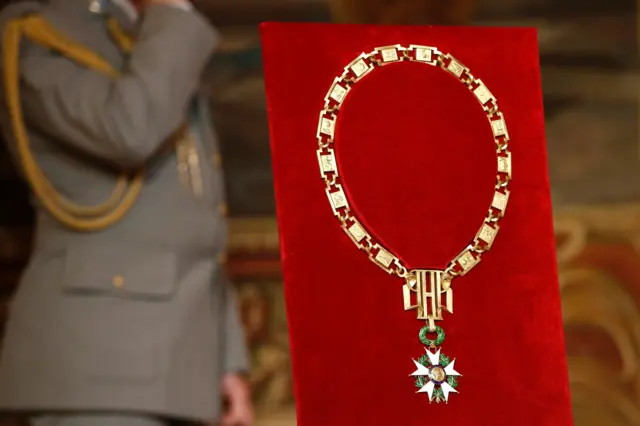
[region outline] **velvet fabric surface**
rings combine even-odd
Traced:
[[[261,29],[278,219],[299,426],[413,426],[434,425],[531,426],[572,425],[548,178],[536,30],[523,28],[386,27],[350,25],[265,23]],[[358,249],[342,230],[329,205],[317,163],[315,135],[324,98],[335,77],[360,53],[393,44],[433,46],[455,57],[483,81],[496,98],[510,132],[514,174],[509,204],[493,247],[469,274],[453,281],[455,311],[440,323],[447,335],[441,351],[456,362],[456,370],[460,372],[458,394],[451,394],[448,404],[429,404],[427,395],[418,393],[410,374],[416,370],[412,361],[426,352],[417,335],[424,322],[417,321],[415,311],[403,311],[401,279],[387,274]],[[344,186],[355,214],[375,237],[412,268],[442,268],[469,243],[482,224],[493,196],[497,164],[491,127],[477,99],[459,80],[440,68],[413,63],[400,63],[378,68],[353,87],[339,113],[334,146]]]

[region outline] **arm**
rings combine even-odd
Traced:
[[[236,296],[236,292],[231,283],[225,276],[223,280],[225,298],[224,309],[224,350],[224,373],[241,375],[248,374],[250,370],[250,362],[245,335],[239,313],[239,308]]]
[[[234,289],[225,275],[223,279],[224,297],[224,328],[223,332],[224,344],[223,362],[224,376],[222,382],[222,392],[228,404],[227,409],[221,420],[221,426],[249,426],[253,425],[253,412],[251,400],[251,393],[248,382],[245,378],[250,369],[250,363],[236,298]]]
[[[215,33],[202,16],[194,11],[187,11],[168,5],[155,4],[147,8],[134,50],[124,66],[122,75],[114,79],[95,71],[83,68],[34,44],[25,46],[21,60],[22,98],[26,121],[33,127],[81,151],[125,167],[139,166],[155,153],[184,120],[187,105],[198,85],[201,73],[214,47]]]

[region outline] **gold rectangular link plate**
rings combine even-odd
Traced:
[[[345,230],[349,236],[358,246],[362,247],[362,241],[370,237],[369,235],[358,221],[354,219],[354,223],[350,226],[345,228]]]
[[[474,257],[471,253],[469,249],[467,249],[456,258],[456,260],[462,269],[462,275],[465,275],[467,273],[480,262],[480,257]]]
[[[508,202],[509,196],[509,192],[503,193],[497,191],[494,193],[494,197],[492,201],[491,207],[501,212],[502,216],[504,214]]]
[[[458,78],[461,78],[464,73],[468,70],[463,64],[452,56],[448,54],[444,57],[450,59],[449,63],[445,69]]]
[[[437,49],[433,47],[417,45],[410,45],[409,49],[413,50],[415,54],[415,61],[425,63],[432,65],[436,65],[437,63],[436,54],[439,53]]]
[[[336,185],[339,191],[331,192],[327,188],[327,194],[331,203],[334,213],[337,214],[337,211],[342,208],[348,207],[348,202],[346,197],[341,186],[340,185]]]
[[[321,134],[326,135],[332,138],[335,132],[336,128],[336,121],[329,118],[323,117],[320,118],[320,123],[319,130]]]
[[[322,150],[318,151],[318,160],[320,165],[321,171],[321,177],[328,173],[333,173],[337,174],[337,168],[334,151],[332,149],[328,149],[326,153],[322,153]]]
[[[507,174],[510,179],[511,179],[512,175],[512,160],[511,153],[507,151],[506,155],[507,156],[503,155],[498,156],[498,172],[501,173]]]
[[[476,97],[482,105],[485,105],[492,100],[495,104],[495,98],[481,80],[477,80],[478,86],[473,92]]]
[[[490,120],[491,125],[493,133],[495,138],[503,136],[507,138],[508,138],[508,134],[506,126],[506,124],[503,117],[498,118],[500,119],[494,120]]]
[[[332,100],[336,102],[339,106],[343,102],[348,93],[350,88],[343,83],[341,78],[336,78],[333,83],[324,99],[326,103]]]
[[[372,65],[368,64],[364,59],[368,56],[362,53],[361,55],[345,67],[345,71],[349,70],[354,74],[357,81],[365,76],[374,69]]]
[[[379,247],[380,246],[376,246],[377,249],[379,249],[377,253],[374,258],[374,261],[382,266],[386,269],[388,269],[392,263],[394,259],[394,257],[391,253],[384,249]]]
[[[486,223],[484,223],[477,235],[476,238],[482,241],[486,244],[486,249],[490,249],[497,234],[499,230],[499,226],[497,224],[492,227]]]
[[[401,61],[400,55],[401,56],[399,49],[403,48],[399,45],[394,45],[392,46],[375,47],[375,51],[379,52],[381,59],[383,64],[386,64]]]

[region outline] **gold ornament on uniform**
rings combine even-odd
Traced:
[[[197,145],[194,140],[193,135],[189,129],[185,126],[180,132],[176,144],[176,152],[178,163],[178,167],[179,177],[182,184],[191,189],[192,193],[197,197],[202,196],[202,182]]]
[[[317,154],[321,177],[325,183],[325,191],[334,214],[339,221],[343,230],[356,246],[367,254],[370,260],[386,272],[404,280],[402,291],[405,311],[416,311],[416,318],[426,323],[419,332],[420,341],[425,345],[425,354],[413,361],[417,370],[412,375],[419,393],[427,393],[430,402],[448,402],[450,393],[457,393],[459,373],[455,369],[455,362],[441,353],[440,347],[444,341],[445,333],[435,322],[444,320],[443,313],[453,314],[453,291],[452,284],[455,278],[467,274],[480,262],[484,253],[490,250],[499,230],[498,223],[504,215],[510,194],[508,187],[512,177],[512,165],[508,134],[504,116],[499,110],[496,99],[482,81],[472,75],[469,69],[453,56],[441,52],[435,47],[416,45],[393,45],[376,48],[369,53],[362,53],[346,66],[340,76],[334,79],[324,99],[324,106],[320,113],[316,137],[318,144]],[[424,66],[438,67],[446,71],[468,88],[476,98],[484,111],[492,130],[497,159],[497,175],[494,194],[487,215],[474,238],[443,270],[423,269],[409,270],[399,258],[377,241],[364,226],[354,213],[346,196],[339,172],[334,149],[336,124],[341,107],[352,87],[376,68],[400,62],[409,62]],[[428,337],[435,333],[434,339]]]

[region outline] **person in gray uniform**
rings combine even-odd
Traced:
[[[233,290],[223,272],[226,232],[225,205],[217,144],[204,95],[199,92],[200,77],[214,50],[218,38],[212,26],[185,0],[147,0],[142,4],[76,0],[12,3],[1,12],[3,85],[0,124],[12,156],[32,190],[37,216],[34,250],[12,302],[0,362],[0,411],[25,414],[33,426],[163,426],[171,424],[219,424],[225,426],[250,426],[253,422],[249,388],[244,377],[250,366]]]

